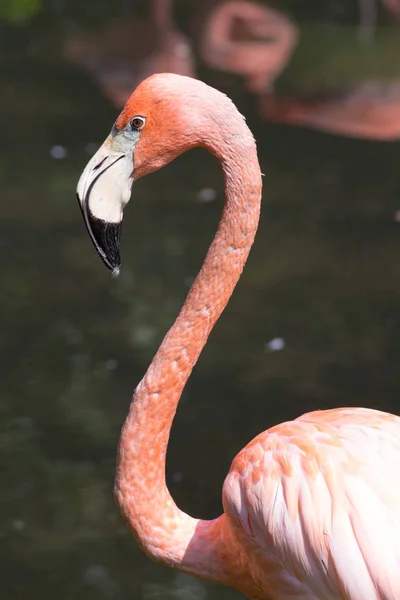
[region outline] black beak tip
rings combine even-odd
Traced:
[[[104,263],[111,272],[113,278],[119,276],[121,264],[119,248],[120,248],[121,222],[117,223],[109,223],[95,217],[91,212],[88,206],[87,197],[81,202],[78,195],[78,199],[87,229],[97,252]]]
[[[111,277],[114,278],[118,277],[120,273],[121,263],[119,253],[115,251],[115,248],[112,256],[107,256],[103,249],[97,246],[96,245],[96,250],[103,262],[106,266],[111,272]]]
[[[112,224],[96,219],[90,219],[90,234],[97,252],[104,263],[111,272],[111,277],[116,278],[120,274],[121,262],[119,249],[120,243],[121,224]]]

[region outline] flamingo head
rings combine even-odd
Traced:
[[[195,145],[202,145],[198,133],[200,122],[204,122],[207,110],[195,110],[195,106],[202,106],[204,102],[193,102],[197,100],[208,100],[205,104],[211,105],[207,92],[211,88],[196,80],[174,74],[159,74],[148,78],[139,85],[126,104],[105,141],[88,163],[79,180],[77,188],[77,195],[87,229],[98,253],[106,265],[116,276],[120,271],[120,238],[123,210],[130,198],[133,181],[164,166],[179,155]]]

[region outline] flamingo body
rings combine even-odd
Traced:
[[[132,95],[101,148],[89,162],[78,183],[78,197],[88,231],[104,263],[116,273],[120,267],[119,238],[123,208],[129,199],[132,180],[157,170],[190,148],[200,146],[212,152],[221,162],[225,184],[225,204],[218,228],[200,271],[173,326],[166,335],[141,382],[137,386],[120,436],[115,487],[116,502],[141,547],[152,559],[195,576],[234,587],[254,600],[400,600],[400,417],[362,408],[345,408],[307,414],[294,421],[278,425],[259,435],[235,458],[223,488],[224,514],[210,521],[193,518],[177,507],[166,485],[165,464],[170,431],[181,394],[214,325],[224,309],[241,274],[255,236],[260,213],[261,177],[255,142],[242,116],[227,97],[199,81],[166,73],[146,79]]]
[[[131,94],[132,87],[154,73],[162,73],[166,71],[194,77],[195,69],[193,53],[188,39],[178,29],[173,19],[173,0],[149,0],[149,18],[127,17],[117,17],[108,21],[106,26],[96,32],[71,31],[64,41],[64,57],[88,71],[101,88],[108,99],[118,108],[123,107]]]
[[[396,482],[400,480],[400,418],[389,414],[365,408],[343,408],[309,413],[291,422],[278,425],[256,437],[235,458],[223,489],[224,509],[235,529],[238,540],[254,558],[255,574],[260,589],[267,590],[273,600],[334,600],[341,598],[348,600],[394,600],[400,597],[400,486]]]
[[[277,95],[261,98],[259,102],[259,110],[261,115],[273,121],[308,127],[329,133],[354,138],[360,138],[384,141],[393,141],[400,138],[400,109],[399,86],[396,81],[393,85],[377,86],[366,84],[337,98],[311,98],[281,97]]]
[[[395,16],[399,16],[400,14],[400,1],[398,0],[383,0],[383,3],[389,11],[391,11]]]
[[[258,3],[236,0],[219,4],[211,11],[204,29],[200,50],[204,61],[212,67],[244,76],[247,88],[253,93],[262,93],[271,88],[273,83],[289,61],[297,42],[298,30],[294,23],[283,13]],[[234,30],[236,24],[241,24],[247,34],[247,39],[236,39]]]

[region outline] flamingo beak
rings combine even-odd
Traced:
[[[113,275],[118,275],[120,270],[120,240],[123,212],[124,207],[130,199],[134,168],[133,151],[136,141],[113,131],[86,166],[79,180],[77,188],[77,195],[87,229],[97,251],[106,266],[111,270]]]

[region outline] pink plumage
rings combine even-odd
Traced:
[[[165,481],[165,462],[170,431],[181,393],[213,327],[230,298],[248,256],[258,224],[261,198],[261,174],[254,140],[242,116],[227,97],[197,80],[165,73],[145,80],[135,91],[117,121],[109,137],[87,166],[77,187],[85,221],[100,256],[110,269],[118,268],[119,255],[115,249],[123,209],[129,197],[131,181],[163,166],[195,145],[205,147],[221,161],[225,183],[225,205],[215,238],[177,319],[163,341],[142,381],[138,384],[120,437],[115,492],[120,509],[143,550],[153,559],[191,575],[232,586],[254,600],[400,600],[400,418],[365,408],[347,408],[309,413],[296,420],[273,427],[255,438],[234,460],[223,488],[224,514],[212,521],[198,520],[179,510],[170,494]],[[104,215],[110,215],[112,224],[104,222]]]

